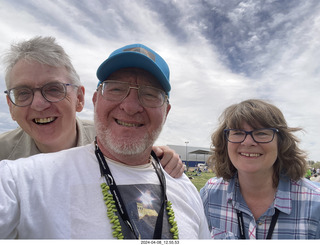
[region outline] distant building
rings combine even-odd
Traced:
[[[197,147],[195,147],[187,145],[167,145],[171,148],[176,151],[179,155],[182,161],[186,166],[188,168],[196,168],[200,163],[200,166],[207,166],[207,161],[209,157],[212,153],[209,148]]]

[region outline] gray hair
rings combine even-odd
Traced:
[[[69,74],[70,83],[77,85],[81,85],[80,79],[78,75],[73,66],[69,57],[61,46],[57,44],[54,37],[45,37],[38,36],[26,41],[22,41],[18,43],[13,43],[10,50],[3,55],[3,62],[5,66],[5,78],[7,89],[10,87],[10,79],[9,81],[10,74],[14,66],[18,61],[22,59],[30,61],[35,61],[41,64],[44,64],[55,67],[65,67]]]

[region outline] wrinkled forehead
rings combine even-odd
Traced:
[[[151,86],[163,89],[158,80],[149,72],[143,69],[139,68],[122,68],[112,73],[107,79],[108,80],[115,80],[132,83],[143,85]]]
[[[9,75],[8,74],[9,82],[9,88],[20,86],[24,86],[37,87],[41,86],[49,82],[57,81],[62,82],[71,82],[70,75],[68,71],[65,66],[58,67],[40,63],[36,61],[24,60],[21,59],[14,65]]]

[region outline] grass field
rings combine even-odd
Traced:
[[[207,173],[202,172],[200,176],[196,176],[196,173],[194,172],[186,172],[186,174],[190,179],[191,181],[195,186],[198,190],[199,192],[200,190],[210,178],[215,176],[214,173],[209,172]]]

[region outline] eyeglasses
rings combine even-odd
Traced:
[[[164,103],[164,102],[168,100],[168,97],[163,90],[154,87],[142,85],[136,86],[131,86],[131,84],[126,82],[122,82],[113,80],[105,80],[100,86],[102,87],[101,92],[103,97],[107,100],[112,101],[116,101],[120,102],[124,100],[128,96],[130,89],[134,89],[138,90],[138,97],[141,104],[145,107],[155,108],[156,107],[161,107]]]
[[[273,141],[275,133],[279,133],[279,130],[274,128],[265,128],[261,129],[257,129],[252,131],[247,131],[239,129],[225,129],[224,132],[226,137],[229,142],[234,143],[240,143],[244,142],[247,136],[248,135],[252,135],[251,136],[256,143],[268,143],[272,141]]]
[[[71,86],[78,87],[77,85],[71,84],[67,84],[59,82],[50,82],[39,88],[30,88],[26,86],[22,86],[10,89],[6,91],[4,91],[9,97],[10,101],[15,105],[20,107],[24,107],[29,105],[33,103],[32,102],[34,97],[34,91],[36,90],[40,90],[42,95],[47,101],[52,102],[58,102],[62,100],[66,97],[67,91],[67,86]]]

